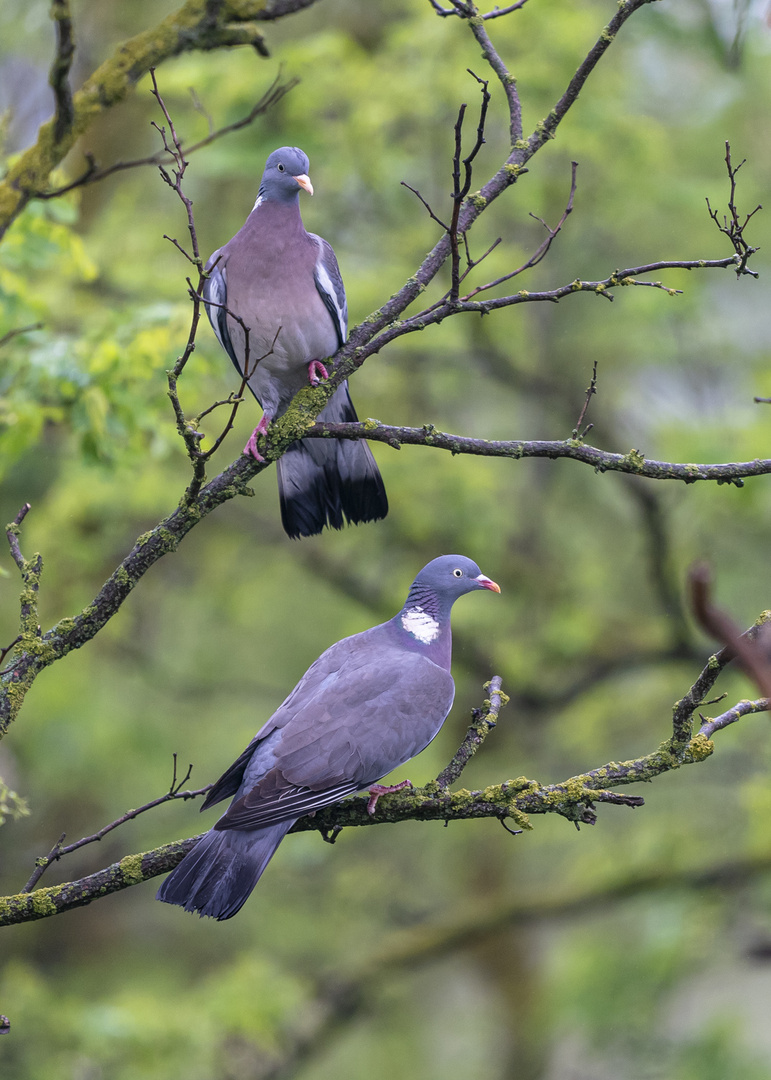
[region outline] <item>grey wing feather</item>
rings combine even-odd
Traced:
[[[450,674],[424,657],[412,655],[383,656],[374,639],[374,653],[359,642],[341,671],[330,672],[327,653],[317,663],[313,692],[304,678],[269,723],[264,757],[242,765],[243,790],[214,828],[243,830],[266,826],[313,812],[366,787],[423,750],[439,731],[452,703],[454,685]],[[329,652],[340,652],[341,642]]]
[[[239,374],[243,374],[241,367],[233,346],[227,324],[227,275],[226,268],[218,263],[221,255],[221,249],[214,252],[206,266],[209,275],[203,285],[202,293],[207,314],[215,334],[223,348],[229,356]]]
[[[348,638],[337,642],[323,653],[312,665],[269,720],[263,726],[236,760],[214,784],[207,794],[200,810],[205,810],[227,798],[235,795],[244,780],[244,775],[261,743],[278,728],[283,726],[296,714],[295,704],[299,698],[306,699],[313,698],[344,662]]]
[[[334,251],[328,242],[315,234],[310,234],[317,243],[319,252],[314,273],[314,278],[317,289],[332,318],[338,337],[339,346],[343,345],[347,336],[347,301],[342,278]]]
[[[314,662],[290,694],[206,796],[204,809],[229,796],[237,797],[214,828],[242,830],[260,828],[310,813],[370,785],[423,750],[438,732],[452,704],[455,686],[449,673],[421,655],[390,648],[385,624],[335,643]]]
[[[261,828],[291,819],[295,820],[300,817],[337,802],[358,790],[360,786],[355,782],[346,782],[320,792],[306,788],[288,787],[277,797],[270,800],[258,799],[251,804],[249,800],[250,793],[234,802],[225,814],[213,825],[216,830],[232,829],[241,831]]]
[[[220,802],[226,798],[235,795],[243,780],[245,771],[248,766],[260,740],[256,736],[237,759],[215,783],[208,792],[199,810],[203,811]]]

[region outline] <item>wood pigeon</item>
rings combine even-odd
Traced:
[[[201,807],[202,811],[230,796],[234,797],[227,811],[169,875],[157,893],[157,899],[224,921],[238,912],[254,888],[278,846],[296,820],[362,789],[370,788],[369,812],[373,813],[379,795],[410,785],[408,781],[390,788],[375,782],[422,751],[436,736],[450,710],[455,692],[451,673],[451,607],[459,596],[478,589],[501,590],[470,558],[447,554],[428,563],[414,580],[403,608],[390,621],[337,642],[324,652],[230,768],[214,784]]]
[[[299,207],[300,189],[313,195],[307,155],[297,147],[281,147],[268,157],[254,208],[240,231],[208,260],[203,295],[214,332],[241,376],[248,375],[248,386],[263,408],[263,416],[243,451],[262,461],[255,442],[274,418],[283,414],[297,391],[328,376],[322,360],[336,353],[347,337],[347,300],[335,254],[327,241],[304,230]],[[357,523],[384,518],[388,508],[383,482],[368,445],[362,441],[308,439],[295,442],[277,463],[282,522],[290,538],[317,534],[327,525],[340,529],[346,521]],[[346,383],[342,383],[318,417],[331,423],[357,420]]]

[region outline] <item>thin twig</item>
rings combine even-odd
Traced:
[[[712,583],[710,567],[702,561],[691,567],[688,577],[689,589],[693,613],[701,628],[724,647],[724,651],[737,659],[744,672],[755,682],[765,699],[771,696],[771,665],[768,654],[768,642],[765,634],[756,633],[752,639],[743,634],[728,613],[719,608],[712,600]]]
[[[482,98],[475,142],[470,152],[462,161],[464,172],[463,181],[461,185],[460,173],[462,146],[462,127],[466,108],[466,104],[461,105],[455,127],[455,147],[453,159],[453,206],[450,226],[448,232],[451,256],[451,285],[448,300],[451,305],[458,301],[460,280],[460,257],[458,241],[458,224],[462,205],[470,190],[473,170],[473,162],[485,141],[484,136],[485,123],[490,97],[488,89],[489,82],[480,78],[468,68],[467,70],[481,87]]]
[[[560,232],[568,217],[572,213],[577,183],[577,162],[571,162],[571,184],[568,201],[564,211],[558,223],[553,229],[542,219],[531,213],[530,216],[541,223],[549,235],[527,261],[518,268],[491,281],[484,285],[477,287],[463,297],[464,302],[481,293],[497,286],[515,277],[538,264],[545,258],[555,238]]]
[[[0,665],[4,662],[5,658],[14,648],[18,643],[22,641],[22,635],[17,635],[17,637],[7,646],[0,649]],[[2,670],[0,674],[3,674]]]
[[[469,18],[475,15],[483,20],[488,20],[500,17],[522,9],[529,0],[520,0],[504,8],[494,7],[490,12],[479,14],[471,4],[465,3],[456,3],[453,8],[442,8],[437,0],[428,0],[435,12],[442,17],[457,16]]]
[[[66,834],[62,834],[47,856],[37,859],[35,870],[21,891],[23,894],[31,892],[46,870],[52,863],[73,852],[87,845],[101,840],[111,832],[127,822],[156,807],[170,801],[181,799],[186,801],[201,796],[210,790],[211,784],[196,790],[181,790],[191,776],[193,766],[189,765],[182,780],[177,780],[177,754],[174,752],[172,781],[168,790],[165,794],[135,809],[130,810],[96,832],[64,847],[63,843]]]
[[[737,277],[747,274],[757,279],[760,275],[747,267],[747,260],[759,249],[749,245],[744,236],[744,230],[753,216],[763,208],[760,204],[752,211],[745,216],[744,221],[740,221],[735,201],[737,173],[746,162],[746,158],[734,167],[731,159],[730,144],[726,141],[725,145],[726,149],[725,160],[729,178],[730,190],[728,205],[730,221],[725,214],[721,225],[718,213],[713,211],[708,198],[706,200],[709,214],[721,233],[729,238],[738,257],[738,261],[735,270]]]
[[[280,73],[262,97],[243,118],[210,132],[205,138],[188,146],[183,143],[181,149],[186,158],[221,138],[253,123],[256,118],[275,105],[301,81],[297,78],[293,78],[284,83],[280,83],[281,77]],[[93,154],[89,151],[84,154],[87,164],[86,170],[77,178],[64,186],[36,195],[36,198],[45,199],[57,198],[81,186],[98,182],[119,172],[145,166],[161,166],[166,159],[166,151],[162,150],[146,157],[113,164],[102,169],[98,168]],[[206,117],[211,128],[211,119],[195,96],[194,107]]]
[[[171,155],[175,165],[173,182],[163,165],[158,166],[162,178],[176,193],[185,207],[193,251],[193,257],[189,259],[202,271],[203,265],[200,255],[193,213],[193,203],[185,194],[182,188],[182,182],[188,164],[170,114],[159,92],[155,74],[155,69],[151,67],[152,94],[156,99],[168,124],[171,143],[167,140],[166,131],[153,120],[152,124],[159,132],[163,141],[164,151]],[[183,250],[174,239],[174,245]]]
[[[771,708],[771,698],[765,697],[755,701],[746,700],[740,701],[730,709],[718,716],[713,718],[704,717],[701,713],[702,725],[698,732],[707,738],[711,739],[715,732],[723,729],[747,715],[763,712],[768,712]]]
[[[401,185],[405,187],[417,197],[429,213],[430,217],[440,225],[442,229],[449,233],[449,226],[444,222],[435,214],[430,206],[417,189],[414,188],[405,181],[400,181]]]
[[[31,503],[25,503],[11,523],[6,528],[6,535],[12,557],[19,570],[23,572],[26,566],[26,561],[21,553],[19,541],[19,529],[31,507]]]
[[[447,788],[458,779],[466,765],[482,745],[487,735],[496,725],[501,708],[507,704],[510,698],[501,691],[501,676],[493,676],[485,687],[489,692],[489,698],[480,709],[474,709],[472,713],[472,723],[468,729],[460,746],[449,763],[436,778],[437,785],[441,788]]]
[[[593,370],[590,383],[586,391],[585,400],[577,422],[572,434],[573,439],[583,439],[593,426],[590,424],[586,429],[582,431],[582,427],[588,410],[591,399],[597,392],[597,372],[598,360],[593,361]]]
[[[35,331],[42,328],[44,324],[42,322],[39,322],[25,326],[13,329],[9,331],[0,338],[0,347],[2,347],[15,337],[30,332]]]

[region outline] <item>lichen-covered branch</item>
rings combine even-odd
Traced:
[[[730,657],[727,650],[711,657],[691,687],[673,709],[673,736],[647,755],[624,761],[614,761],[554,784],[544,784],[522,776],[478,790],[448,790],[498,721],[498,713],[508,700],[496,675],[486,686],[491,695],[473,715],[473,721],[461,745],[440,777],[423,786],[380,797],[374,816],[367,812],[367,796],[356,796],[297,821],[290,832],[317,831],[332,841],[342,828],[413,820],[450,822],[456,820],[495,818],[504,825],[510,820],[521,830],[531,830],[530,816],[554,812],[577,825],[597,823],[597,803],[638,807],[645,803],[642,797],[620,793],[613,789],[651,780],[686,765],[702,762],[715,752],[712,734],[748,715],[769,709],[769,699],[740,702],[714,719],[701,716],[701,729],[692,737],[693,714],[698,711]],[[0,926],[33,920],[61,913],[172,870],[197,841],[198,836],[126,857],[107,868],[80,880],[0,898]],[[746,636],[752,639],[771,618],[771,612],[764,612]],[[196,793],[178,793],[173,784],[168,795],[149,804],[148,808],[169,798],[192,798]]]
[[[124,99],[149,70],[184,52],[218,49],[238,45],[251,45],[262,55],[268,55],[259,21],[275,19],[314,2],[310,0],[229,0],[214,4],[200,0],[189,0],[155,26],[122,43],[111,57],[96,70],[69,99],[67,77],[71,43],[68,39],[68,5],[62,1],[54,4],[60,44],[52,75],[57,103],[56,115],[40,128],[36,143],[19,156],[0,184],[0,238],[29,201],[37,195],[46,193],[52,171],[60,164],[79,136],[87,131],[97,116]]]
[[[742,487],[744,478],[771,474],[771,459],[756,459],[744,462],[706,464],[665,462],[647,458],[635,448],[624,455],[601,450],[575,438],[560,440],[488,440],[456,435],[439,431],[429,424],[417,429],[383,424],[377,420],[369,419],[353,423],[315,423],[305,431],[304,437],[364,439],[384,443],[398,450],[403,445],[425,446],[448,451],[455,455],[464,454],[487,457],[503,457],[518,460],[529,458],[570,459],[589,465],[599,473],[617,472],[660,480],[679,480],[689,484],[702,480]]]
[[[220,504],[239,494],[253,494],[246,484],[298,439],[307,435],[380,439],[395,445],[412,441],[460,452],[520,458],[528,456],[569,457],[592,465],[599,471],[612,470],[656,478],[707,479],[738,484],[746,477],[771,471],[769,461],[722,465],[681,465],[650,461],[634,449],[625,455],[609,454],[586,445],[581,439],[533,443],[497,443],[445,435],[426,429],[389,428],[369,420],[362,425],[318,426],[315,419],[342,380],[392,340],[461,312],[480,314],[524,302],[555,301],[581,291],[610,298],[615,287],[634,284],[664,288],[660,282],[637,280],[660,269],[737,266],[741,258],[735,251],[728,259],[654,263],[617,272],[601,282],[576,281],[546,293],[521,292],[509,297],[479,300],[476,289],[454,301],[449,296],[429,309],[399,321],[400,316],[450,257],[452,246],[446,231],[414,276],[385,305],[356,328],[334,359],[330,380],[301,390],[284,415],[272,423],[261,445],[264,463],[243,455],[210,482],[205,483],[205,465],[212,451],[201,451],[198,427],[175,406],[177,423],[194,466],[194,478],[175,511],[139,539],[87,608],[42,633],[30,613],[42,563],[31,563],[23,573],[23,602],[28,609],[9,664],[0,674],[0,738],[18,713],[27,691],[42,669],[92,639],[114,614],[146,571],[179,543],[196,524]],[[164,59],[193,48],[215,48],[244,41],[262,47],[256,20],[276,18],[313,0],[190,0],[163,22],[126,43],[73,96],[74,118],[71,130],[56,140],[53,123],[42,126],[37,145],[22,155],[0,188],[0,233],[27,199],[46,189],[50,171],[95,114],[121,99],[144,73]],[[518,146],[482,190],[465,198],[452,231],[464,237],[480,213],[522,174],[524,164],[542,144],[532,138]],[[581,85],[626,19],[650,0],[629,0],[622,4],[598,45],[583,62],[552,124],[553,129],[576,98]],[[185,355],[192,351],[199,314],[200,283],[191,289],[195,311]],[[457,5],[460,14],[471,19],[474,32],[480,31],[470,5]],[[169,376],[172,401],[184,357]],[[234,411],[241,398],[240,392],[226,402]]]
[[[457,780],[468,763],[480,748],[488,734],[496,726],[501,708],[509,703],[509,697],[502,692],[501,685],[502,679],[495,675],[484,688],[488,690],[490,697],[483,704],[482,708],[473,710],[472,721],[460,746],[451,760],[435,779],[440,789],[446,789]]]
[[[90,641],[115,614],[139,580],[164,555],[174,550],[191,529],[218,506],[236,495],[252,495],[247,481],[267,466],[243,455],[227,469],[204,487],[192,501],[181,505],[152,529],[138,538],[131,550],[111,575],[88,606],[74,617],[63,618],[48,631],[42,632],[37,622],[36,599],[42,565],[39,554],[21,568],[23,587],[21,598],[22,613],[20,638],[13,648],[13,659],[0,674],[0,739],[17,715],[25,696],[38,674],[52,663]]]

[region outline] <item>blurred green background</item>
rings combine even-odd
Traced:
[[[332,849],[311,833],[288,837],[246,908],[230,923],[203,922],[155,902],[153,881],[66,915],[2,931],[0,1005],[13,1027],[0,1041],[2,1080],[246,1080],[267,1076],[438,1079],[450,1074],[531,1080],[727,1080],[771,1075],[771,858],[768,718],[756,715],[719,734],[714,758],[645,787],[645,809],[602,807],[593,829],[549,816],[515,839],[492,821],[347,830]],[[375,446],[392,507],[386,522],[292,543],[282,533],[272,470],[257,479],[254,498],[224,505],[156,566],[94,642],[42,673],[0,752],[0,774],[32,811],[0,828],[0,892],[15,893],[63,831],[70,842],[167,790],[175,751],[198,787],[220,775],[323,648],[394,613],[417,569],[440,552],[466,553],[502,586],[502,596],[464,600],[454,611],[456,704],[439,739],[398,777],[424,783],[448,762],[489,677],[499,672],[513,701],[461,782],[472,788],[523,774],[547,782],[653,750],[668,735],[672,702],[688,688],[711,650],[682,608],[683,577],[695,557],[710,560],[718,601],[746,626],[771,602],[769,477],[735,487],[643,482],[568,462],[489,460]],[[22,547],[45,558],[40,601],[44,628],[84,607],[140,534],[175,507],[189,473],[166,395],[166,374],[188,336],[187,264],[162,234],[185,238],[183,208],[152,168],[129,170],[61,200],[31,204],[0,245],[0,333],[40,320],[45,325],[0,350],[1,521],[31,501]],[[195,142],[209,130],[190,87],[218,126],[243,116],[280,71],[302,83],[260,121],[191,157],[186,182],[205,254],[230,238],[252,207],[265,156],[278,145],[298,144],[309,154],[316,197],[301,202],[306,225],[333,243],[346,281],[352,326],[396,291],[438,238],[438,228],[401,180],[419,189],[440,216],[448,214],[453,120],[466,100],[472,133],[484,63],[467,27],[416,0],[326,0],[266,29],[271,59],[247,49],[182,57],[158,69],[159,86],[183,139]],[[752,395],[771,396],[768,212],[749,229],[759,281],[720,271],[660,274],[681,296],[643,288],[619,289],[612,304],[590,295],[460,319],[397,342],[365,365],[350,387],[360,416],[490,438],[567,438],[575,426],[595,359],[600,373],[590,442],[675,462],[768,458],[770,413]],[[524,262],[544,237],[535,215],[555,225],[568,199],[571,159],[579,162],[575,210],[546,260],[514,285],[534,291],[660,259],[720,258],[731,253],[705,208],[726,206],[725,140],[741,161],[738,200],[742,213],[767,200],[771,162],[771,46],[765,1],[664,0],[633,16],[530,171],[481,218],[471,242],[477,256],[499,235],[503,241],[472,280],[482,283]],[[612,2],[553,0],[486,24],[522,92],[526,133],[546,114],[616,8]],[[45,79],[54,38],[46,3],[5,0],[0,11],[0,89],[8,153],[19,151],[46,113]],[[176,802],[144,816],[50,870],[42,883],[73,879],[124,856],[207,828],[194,803]],[[132,98],[99,119],[57,178],[77,176],[88,149],[105,165],[159,149],[148,79]],[[75,82],[174,4],[78,2]],[[206,325],[180,386],[184,407],[193,414],[235,388],[232,368]],[[504,96],[492,80],[492,106],[473,186],[479,188],[508,152]],[[379,965],[408,934],[467,923],[425,958]],[[7,552],[0,561],[0,643],[16,636],[19,579]],[[233,461],[260,413],[248,402],[214,464]],[[753,859],[758,869],[692,888],[687,874],[731,865]],[[729,704],[756,691],[732,673],[718,683]],[[349,1001],[332,991],[352,971],[370,974]],[[289,1063],[304,1034],[306,1057]]]

